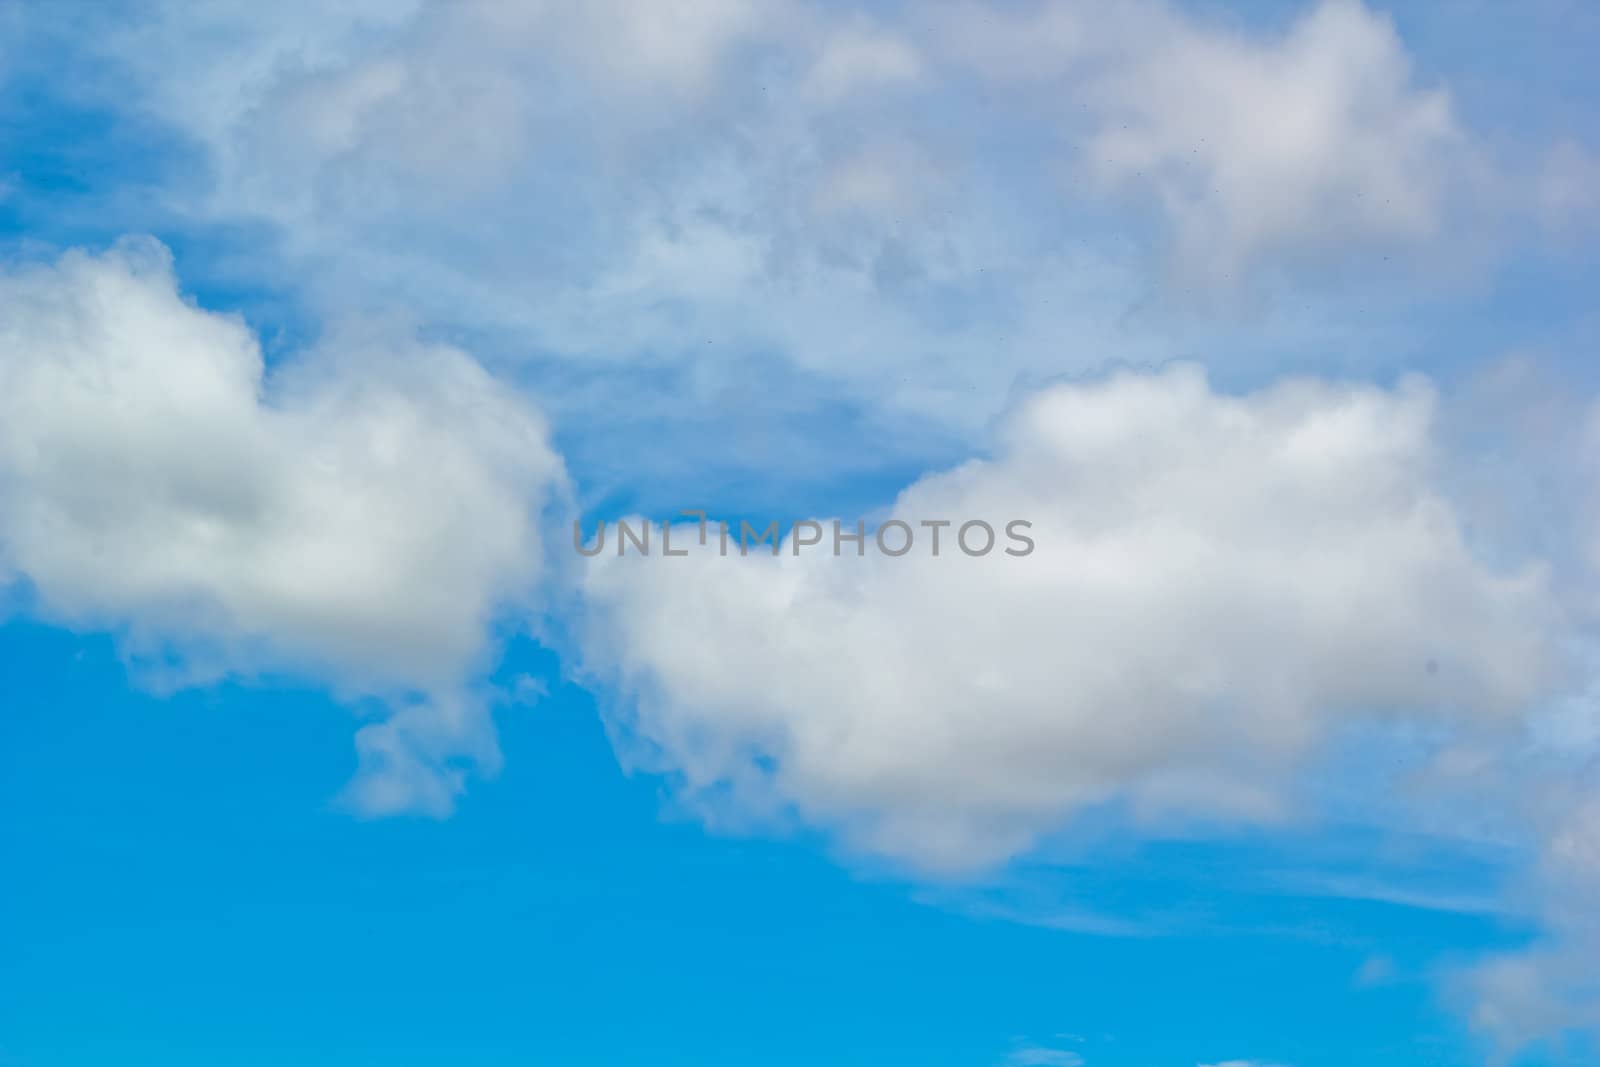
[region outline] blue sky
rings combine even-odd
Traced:
[[[161,699],[130,693],[112,644],[16,624],[6,630],[8,713],[5,784],[7,856],[5,977],[7,1053],[15,1062],[305,1063],[720,1062],[999,1062],[1029,1046],[1072,1051],[1106,1064],[1224,1060],[1239,1046],[1292,1063],[1474,1062],[1471,1046],[1435,1008],[1427,979],[1436,953],[1510,942],[1518,931],[1486,916],[1253,886],[1229,870],[1281,860],[1278,845],[1181,846],[1053,873],[1036,893],[1053,912],[1057,893],[1117,912],[1172,908],[1189,914],[1161,936],[1085,934],[991,914],[961,890],[930,895],[901,879],[842,871],[817,840],[713,837],[681,819],[664,819],[656,783],[620,777],[589,696],[569,686],[500,720],[512,772],[472,793],[452,820],[357,821],[327,808],[328,783],[351,773],[347,717],[323,696],[300,689],[225,688]],[[522,648],[507,658],[548,666],[548,656]]]
[[[839,4],[817,0],[412,3],[18,5],[0,16],[0,1064],[936,1064],[1019,1067],[1587,1064],[1599,1053],[1600,729],[1593,651],[1600,578],[1600,385],[1596,372],[1600,127],[1593,105],[1600,18],[1584,4],[1078,3]],[[572,522],[684,523],[681,508],[785,530],[780,556],[584,557],[572,550]],[[1025,558],[927,551],[926,521],[1031,521],[1038,547]],[[914,531],[907,557],[802,550],[791,532],[803,520]]]

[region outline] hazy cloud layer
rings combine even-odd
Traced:
[[[549,365],[547,401],[579,425],[620,404],[636,419],[672,425],[681,450],[697,441],[679,406],[660,403],[659,375],[704,403],[756,405],[780,428],[789,412],[760,386],[773,373],[796,377],[818,395],[975,436],[1018,383],[1122,360],[1193,358],[1245,363],[1274,333],[1352,331],[1350,321],[1298,300],[1241,325],[1169,310],[1354,254],[1421,251],[1484,229],[1483,156],[1442,86],[1416,73],[1388,18],[1350,0],[1326,0],[1280,28],[1227,23],[1154,2],[1104,8],[1069,0],[1000,5],[947,4],[844,16],[820,3],[756,0],[678,6],[611,0],[604,4],[461,2],[355,6],[330,15],[320,5],[156,5],[96,43],[105,97],[175,131],[201,160],[161,193],[184,225],[266,225],[251,267],[331,313],[403,303],[421,317],[482,333],[496,357]],[[1549,202],[1569,203],[1561,173],[1551,171]]]

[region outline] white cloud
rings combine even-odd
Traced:
[[[1080,1054],[1071,1051],[1039,1046],[1021,1048],[1012,1052],[1004,1062],[1008,1067],[1083,1067],[1085,1060]]]
[[[950,51],[992,78],[1058,85],[1062,118],[1091,179],[1104,191],[1149,189],[1174,227],[1180,259],[1193,278],[1230,282],[1267,257],[1297,257],[1369,241],[1413,242],[1438,236],[1447,214],[1449,193],[1473,173],[1467,138],[1456,122],[1446,93],[1414,85],[1408,56],[1391,23],[1354,0],[1323,0],[1281,34],[1247,33],[1206,23],[1166,6],[1146,4],[1105,12],[1102,5],[1053,0],[1008,17],[978,6],[962,9],[943,30]]]
[[[1096,174],[1107,180],[1152,182],[1174,220],[1186,255],[1201,266],[1230,265],[1265,253],[1372,238],[1426,238],[1436,235],[1444,219],[1443,195],[1461,138],[1444,93],[1413,88],[1406,53],[1388,20],[1346,0],[1333,0],[1317,7],[1281,40],[1264,44],[1196,31],[1161,35],[1149,54],[1112,78],[1105,87],[1107,124],[1091,139],[1087,155]]]
[[[492,768],[496,755],[486,710],[464,688],[497,610],[534,596],[542,563],[536,517],[565,479],[540,415],[457,350],[350,336],[268,371],[255,338],[242,320],[201,310],[180,297],[165,250],[152,242],[128,242],[101,256],[70,252],[53,265],[17,268],[0,275],[0,567],[25,580],[40,612],[64,624],[128,628],[136,641],[180,647],[195,673],[302,670],[354,693],[393,698],[406,709],[363,732],[362,755],[370,776],[354,795],[370,809],[448,810],[455,758]]]
[[[1432,477],[1432,391],[1415,379],[1392,390],[1297,381],[1238,398],[1215,393],[1195,367],[1042,390],[1007,421],[1000,455],[921,480],[900,495],[891,513],[913,525],[935,519],[1034,522],[1035,554],[969,558],[945,545],[945,554],[834,559],[828,552],[720,558],[712,546],[685,559],[596,557],[587,568],[589,663],[637,699],[624,720],[648,762],[675,774],[687,799],[713,814],[772,816],[785,812],[840,830],[852,846],[930,869],[965,869],[1013,856],[1087,806],[1124,800],[1149,817],[1280,818],[1287,774],[1321,739],[1355,716],[1411,716],[1488,725],[1511,724],[1542,688],[1554,612],[1540,571],[1498,574],[1473,557]]]

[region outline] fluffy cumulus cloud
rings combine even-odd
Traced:
[[[1221,394],[1193,367],[1052,387],[1030,398],[1008,421],[999,455],[921,480],[900,494],[890,513],[924,538],[902,557],[786,545],[779,554],[722,555],[715,536],[702,548],[693,525],[677,528],[674,546],[692,545],[687,559],[602,552],[588,564],[589,656],[637,699],[628,726],[656,765],[674,772],[690,800],[837,826],[856,847],[934,869],[964,869],[1013,856],[1087,806],[1120,801],[1140,815],[1267,819],[1284,815],[1286,775],[1316,744],[1356,717],[1402,717],[1489,727],[1512,723],[1546,683],[1554,608],[1540,569],[1498,570],[1475,558],[1432,475],[1432,390],[1415,379],[1391,389],[1294,381],[1242,397]],[[947,529],[934,557],[925,521],[1031,521],[1032,553],[967,556]]]
[[[958,10],[945,29],[953,51],[992,77],[1057,82],[1079,115],[1070,130],[1086,171],[1103,191],[1149,189],[1173,226],[1182,260],[1195,273],[1228,280],[1264,257],[1375,241],[1405,243],[1436,236],[1446,215],[1450,193],[1473,176],[1467,142],[1443,90],[1415,84],[1409,59],[1389,19],[1352,0],[1327,0],[1307,10],[1281,34],[1247,34],[1194,19],[1158,5],[1133,5],[1108,16],[1102,6],[1070,0],[1046,0],[1007,18],[979,5]]]
[[[565,477],[540,415],[457,350],[349,337],[268,371],[252,331],[236,317],[206,312],[181,297],[163,247],[131,241],[103,255],[70,253],[52,265],[15,268],[0,276],[0,564],[48,617],[71,625],[125,627],[138,643],[179,649],[191,673],[300,670],[352,692],[393,699],[401,710],[360,735],[364,772],[353,796],[366,809],[447,811],[465,760],[492,767],[496,756],[486,710],[464,688],[498,609],[530,599],[540,579],[539,511]]]

